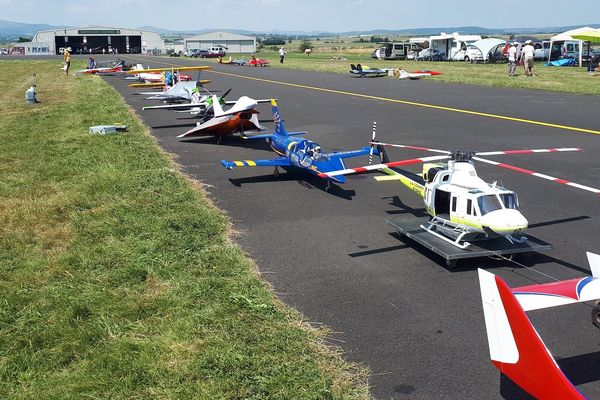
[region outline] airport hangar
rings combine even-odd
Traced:
[[[186,51],[200,49],[208,50],[214,47],[224,47],[228,53],[256,53],[256,36],[249,36],[222,31],[215,31],[189,37],[184,40],[184,47]]]
[[[158,33],[149,31],[121,28],[97,26],[71,28],[40,31],[36,33],[31,42],[22,44],[30,47],[28,54],[46,55],[51,54],[60,54],[62,48],[71,47],[73,54],[84,53],[102,53],[102,48],[107,52],[111,49],[117,49],[118,53],[164,54],[166,52],[165,43]]]

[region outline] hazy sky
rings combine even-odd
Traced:
[[[90,25],[131,28],[146,25],[177,30],[225,28],[233,29],[260,30],[345,31],[358,30],[461,26],[479,26],[493,28],[538,27],[600,23],[600,15],[597,0],[573,0],[558,7],[547,0],[516,1],[512,0],[455,0],[449,1],[431,0],[427,1],[371,0],[170,0],[56,0],[50,1],[28,0],[0,0],[0,19],[30,23],[47,23],[55,25],[83,26]]]

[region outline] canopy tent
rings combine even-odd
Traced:
[[[592,29],[589,31],[587,31],[580,33],[572,35],[573,39],[584,41],[588,41],[594,43],[600,43],[600,29]]]
[[[484,63],[488,60],[490,51],[494,49],[499,45],[505,44],[506,42],[505,40],[494,38],[487,38],[485,39],[479,40],[472,43],[472,45],[478,48],[481,51],[483,58]]]
[[[573,29],[551,37],[550,52],[548,61],[551,61],[552,54],[552,50],[554,42],[565,41],[579,41],[579,54],[578,65],[582,67],[582,58],[583,42],[588,40],[577,39],[573,36],[575,36],[592,32],[600,32],[600,30],[594,28],[588,27],[583,27],[581,28]]]

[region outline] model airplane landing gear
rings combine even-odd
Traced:
[[[600,329],[600,301],[596,301],[595,303],[595,307],[592,310],[591,314],[592,318],[592,322],[596,327]]]
[[[274,171],[273,173],[275,178],[278,178],[280,174],[278,166],[275,166]]]

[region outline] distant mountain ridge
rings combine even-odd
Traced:
[[[167,29],[151,26],[142,26],[133,29],[153,31],[163,35],[190,34],[200,34],[217,30],[246,35],[283,35],[315,37],[320,36],[352,36],[391,35],[414,36],[428,36],[444,32],[448,33],[457,32],[464,34],[482,34],[486,35],[515,34],[532,34],[557,33],[585,26],[600,28],[600,23],[592,24],[531,28],[489,28],[474,26],[442,27],[402,29],[382,29],[347,31],[343,32],[275,30],[263,31],[257,31],[234,29],[199,29],[193,30],[185,29],[177,30]],[[59,26],[47,24],[33,24],[16,22],[4,20],[0,20],[0,36],[8,37],[33,36],[37,31],[68,28],[68,26]]]
[[[16,22],[4,20],[0,20],[0,35],[5,36],[32,36],[38,31],[56,29],[63,29],[68,27],[66,26],[59,26],[47,24],[33,24]]]
[[[199,34],[219,30],[234,33],[248,35],[293,35],[314,37],[321,36],[348,36],[391,35],[414,36],[434,35],[443,32],[449,33],[456,32],[464,34],[494,34],[498,35],[503,34],[545,34],[558,33],[584,26],[588,26],[594,28],[600,28],[600,23],[589,24],[562,26],[530,28],[489,28],[474,26],[442,27],[402,29],[381,29],[349,31],[341,32],[317,31],[291,31],[283,30],[255,31],[235,29],[210,29],[188,30],[173,30],[149,26],[139,27],[135,29],[155,31],[163,35],[190,34]]]

